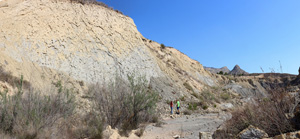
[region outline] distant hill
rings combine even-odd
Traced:
[[[250,74],[239,67],[241,66],[237,65],[234,65],[236,66],[229,72],[229,74],[234,75],[245,75]]]
[[[228,66],[225,66],[221,68],[205,67],[204,67],[206,70],[212,73],[215,73],[216,74],[220,72],[221,71],[223,71],[224,75],[225,73],[229,73],[231,71],[226,67]]]
[[[249,73],[240,68],[239,65],[235,65],[235,67],[230,71],[227,66],[225,66],[221,68],[205,67],[204,65],[204,69],[212,73],[215,73],[216,74],[220,72],[221,71],[222,71],[224,75],[226,73],[233,75],[245,75],[249,74]]]

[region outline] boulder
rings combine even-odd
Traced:
[[[268,136],[268,134],[264,131],[257,128],[251,125],[250,126],[239,133],[238,136],[239,139],[258,139],[267,138]]]
[[[172,137],[175,139],[179,139],[180,137],[180,135],[176,135]]]
[[[297,132],[292,132],[284,134],[283,134],[273,137],[273,139],[299,139],[300,137],[300,131],[295,131]]]
[[[221,104],[220,105],[221,109],[223,110],[230,109],[234,107],[232,103],[223,103]]]
[[[121,137],[118,132],[118,130],[114,129],[111,128],[111,126],[107,126],[105,130],[103,132],[103,137],[109,139],[116,139],[121,138]]]
[[[199,132],[199,139],[212,139],[212,134],[209,132]]]

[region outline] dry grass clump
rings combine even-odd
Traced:
[[[191,115],[192,113],[192,111],[190,110],[184,110],[183,113],[185,115]]]
[[[67,138],[82,139],[87,138],[96,139],[100,139],[104,138],[102,132],[103,134],[104,128],[104,121],[101,114],[94,111],[90,111],[90,112],[76,118],[72,118],[68,124],[69,124],[69,127],[67,127],[68,131],[67,132]]]
[[[295,131],[295,127],[290,119],[286,115],[290,109],[293,105],[294,99],[289,96],[285,89],[277,88],[276,90],[270,91],[270,98],[266,99],[258,100],[256,104],[250,104],[243,108],[236,109],[232,114],[232,119],[231,119],[225,123],[225,130],[219,131],[214,134],[215,138],[233,138],[244,129],[251,125],[259,128],[265,131],[269,136],[273,136],[284,133]]]
[[[143,127],[139,129],[134,133],[139,137],[141,137],[143,134],[145,130],[145,127]]]

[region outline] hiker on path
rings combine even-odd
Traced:
[[[180,109],[179,111],[180,105],[180,103],[178,99],[177,101],[177,113],[180,114]]]
[[[171,114],[173,114],[173,101],[170,102]]]

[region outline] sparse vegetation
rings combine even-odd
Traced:
[[[201,94],[204,98],[206,100],[211,100],[209,101],[215,100],[215,95],[208,90],[204,90]]]
[[[188,110],[193,111],[198,109],[198,106],[203,109],[204,109],[204,110],[208,108],[208,107],[207,103],[203,101],[198,101],[200,102],[190,102],[188,105]]]
[[[5,82],[9,77],[12,84],[16,86],[19,90],[13,94],[8,94],[8,91],[0,92],[0,133],[2,133],[12,137],[23,138],[39,138],[48,128],[58,128],[59,123],[64,123],[65,127],[60,127],[59,133],[66,132],[68,137],[73,138],[103,138],[102,133],[104,125],[111,125],[113,128],[118,127],[123,135],[126,135],[130,130],[138,128],[139,124],[143,122],[156,122],[159,127],[162,123],[154,113],[155,107],[159,97],[157,93],[151,90],[146,79],[143,77],[136,77],[132,75],[128,76],[127,81],[117,77],[115,81],[103,86],[97,85],[91,86],[89,92],[91,97],[86,97],[93,104],[91,111],[81,116],[74,113],[75,107],[76,109],[75,97],[72,92],[64,87],[61,80],[53,82],[53,87],[50,92],[40,92],[30,88],[25,90],[23,88],[30,86],[28,84],[24,85],[23,75],[18,81],[9,74],[2,71],[0,76]],[[140,129],[137,135],[142,135],[144,130]],[[70,128],[75,126],[76,128]]]
[[[59,119],[66,119],[72,115],[76,106],[73,93],[65,89],[60,92],[45,93],[46,95],[41,94],[39,91],[29,90],[23,90],[23,77],[22,75],[18,86],[18,90],[15,94],[11,95],[6,92],[0,92],[1,97],[0,102],[0,128],[1,132],[14,136],[15,134],[19,138],[35,138],[39,132],[48,127],[52,127]]]
[[[188,108],[190,110],[196,110],[197,108],[197,104],[195,103],[189,103]]]
[[[257,101],[257,104],[248,104],[245,108],[237,109],[232,113],[232,119],[226,122],[226,127],[223,131],[217,132],[215,136],[219,138],[234,138],[237,134],[250,125],[257,127],[265,131],[269,136],[273,136],[288,132],[295,131],[295,126],[293,122],[286,116],[286,113],[289,112],[293,104],[293,100],[284,89],[280,88],[276,88],[276,89],[269,92],[271,96],[269,99],[263,99],[263,101]]]

